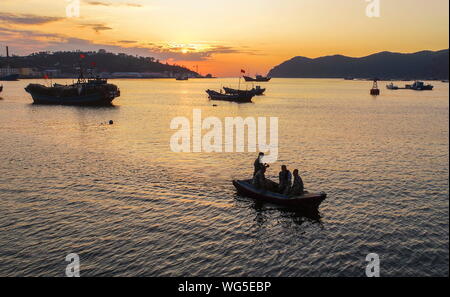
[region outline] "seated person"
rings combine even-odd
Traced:
[[[293,185],[291,189],[290,194],[292,196],[300,196],[305,194],[304,188],[304,184],[302,179],[299,174],[299,170],[297,169],[296,168],[293,172],[294,178]]]
[[[286,165],[282,165],[281,167],[281,171],[279,173],[279,187],[278,189],[279,193],[287,195],[289,192],[291,188],[292,179],[292,175],[290,171],[288,170]]]

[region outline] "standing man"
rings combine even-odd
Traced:
[[[255,176],[258,172],[258,171],[264,167],[266,167],[265,164],[262,163],[262,158],[264,157],[264,153],[262,152],[260,152],[257,159],[255,160],[254,165],[254,171],[253,176]]]
[[[266,180],[265,176],[266,168],[264,165],[255,175],[253,178],[252,183],[257,189],[260,189],[265,190],[266,188]]]

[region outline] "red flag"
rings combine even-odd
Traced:
[[[85,58],[85,55],[84,54],[80,54],[80,58],[83,59]]]
[[[245,73],[245,70],[241,69],[241,73]]]

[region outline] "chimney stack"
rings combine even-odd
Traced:
[[[8,59],[9,57],[9,48],[10,47],[6,46],[6,55]]]

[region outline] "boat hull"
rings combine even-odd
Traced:
[[[272,192],[255,188],[251,183],[251,180],[234,180],[233,184],[238,192],[240,194],[244,196],[249,197],[262,201],[286,206],[295,207],[308,208],[313,209],[317,209],[320,205],[326,198],[326,193],[307,193],[301,196],[295,197],[288,197],[288,196]]]
[[[230,94],[234,95],[239,94],[247,95],[248,94],[253,94],[254,96],[258,96],[263,95],[266,89],[264,88],[254,88],[251,90],[245,91],[247,90],[238,90],[226,87],[223,87],[224,90],[226,94]]]
[[[69,97],[57,97],[31,93],[34,104],[62,105],[71,105],[90,106],[94,106],[111,105],[114,98],[110,99],[104,98],[99,94],[94,94],[85,96]]]

